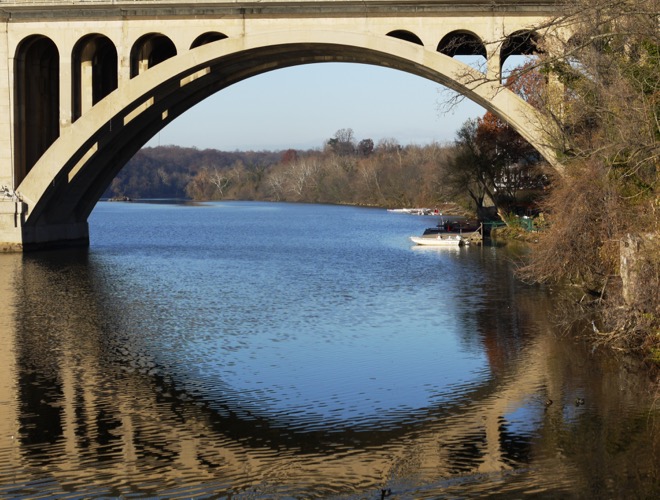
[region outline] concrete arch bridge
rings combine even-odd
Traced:
[[[252,76],[288,66],[334,61],[373,64],[410,72],[455,90],[506,120],[552,163],[557,164],[544,138],[543,122],[533,108],[499,84],[502,64],[510,55],[533,53],[537,34],[532,28],[556,13],[556,4],[548,0],[470,0],[465,2],[370,0],[266,0],[245,2],[233,0],[5,0],[0,3],[1,20],[0,52],[7,62],[0,69],[0,246],[5,252],[89,243],[87,218],[107,186],[124,165],[151,137],[182,113],[214,93]],[[484,56],[488,83],[483,83],[483,74],[454,59],[456,55]]]

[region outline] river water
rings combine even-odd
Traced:
[[[655,393],[645,374],[552,328],[557,306],[550,289],[522,284],[511,275],[516,257],[508,247],[414,248],[407,238],[438,222],[434,219],[364,208],[243,202],[194,205],[158,203],[99,203],[90,219],[91,248],[0,257],[0,498],[322,498],[367,499],[394,498],[651,498],[660,496],[660,416]]]

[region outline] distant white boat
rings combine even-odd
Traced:
[[[401,213],[416,215],[443,215],[436,209],[433,210],[428,208],[400,208],[398,209],[387,209],[388,212]]]
[[[454,234],[439,234],[432,237],[410,237],[411,241],[418,245],[427,246],[455,246],[468,245],[469,241],[460,235]]]

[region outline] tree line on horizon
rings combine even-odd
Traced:
[[[539,157],[529,145],[506,157],[502,156],[503,144],[521,144],[522,138],[488,112],[482,119],[466,121],[453,144],[401,145],[394,139],[381,140],[375,145],[372,139],[355,140],[352,128],[340,129],[320,149],[269,151],[225,151],[168,146],[145,148],[138,152],[112,182],[105,194],[106,198],[183,198],[202,201],[221,200],[250,200],[340,204],[387,207],[432,207],[452,205],[459,211],[480,214],[489,204],[506,205],[507,211],[524,210],[533,204],[534,195],[543,184],[545,177],[539,170]]]

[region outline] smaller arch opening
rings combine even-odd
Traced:
[[[56,45],[49,37],[34,35],[25,39],[18,45],[14,60],[15,81],[14,86],[14,102],[15,160],[14,182],[17,186],[24,178],[42,155],[59,136],[59,91],[60,56]]]
[[[192,43],[190,48],[193,49],[206,44],[221,40],[228,38],[228,36],[220,32],[207,32],[197,37]]]
[[[158,33],[151,33],[143,36],[136,41],[131,51],[131,69],[130,76],[132,78],[142,73],[148,69],[168,59],[177,55],[175,44],[166,36]]]
[[[485,46],[479,37],[472,33],[465,31],[452,32],[444,36],[440,41],[437,47],[437,51],[450,57],[461,56],[478,56],[487,57]]]
[[[411,32],[406,30],[395,30],[387,33],[387,37],[388,36],[409,42],[422,46],[424,45],[421,40],[418,36]]]
[[[72,52],[72,101],[73,105],[72,116],[74,121],[78,118],[87,110],[117,88],[118,84],[118,58],[116,48],[110,39],[102,35],[93,34],[85,37],[78,42]]]
[[[501,66],[505,63],[506,59],[512,56],[532,56],[540,53],[538,46],[538,37],[537,33],[530,31],[519,31],[513,33],[507,37],[501,48],[500,56]]]

